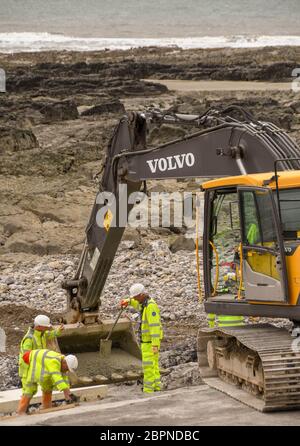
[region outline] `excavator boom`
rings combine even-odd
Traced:
[[[270,123],[256,122],[246,111],[238,109],[243,115],[245,121],[239,121],[226,114],[237,110],[234,106],[221,111],[211,110],[202,116],[164,113],[160,111],[149,111],[145,114],[133,113],[124,116],[116,127],[109,145],[102,179],[99,190],[102,202],[99,203],[99,193],[95,201],[86,231],[86,241],[75,278],[63,285],[69,292],[70,304],[74,297],[80,300],[81,311],[89,312],[98,310],[100,297],[125,228],[128,215],[133,205],[128,206],[126,220],[119,218],[119,203],[128,202],[129,195],[140,190],[143,182],[152,179],[162,179],[196,177],[211,178],[272,171],[277,158],[291,158],[299,156],[299,150],[295,143],[286,133]],[[185,137],[154,148],[147,147],[146,138],[147,128],[152,125],[161,125],[165,123],[184,126],[191,126],[201,129]],[[116,199],[116,208],[109,231],[98,223],[97,218],[105,204],[103,199],[104,193],[113,193]],[[279,170],[296,169],[300,167],[299,161],[284,161],[280,163]],[[126,188],[118,187],[125,184]]]
[[[102,292],[128,220],[128,215],[134,204],[128,204],[128,196],[145,188],[147,180],[154,180],[189,178],[211,178],[245,176],[251,174],[270,172],[267,181],[271,180],[275,162],[277,171],[300,170],[300,149],[288,135],[272,123],[257,121],[247,111],[235,106],[230,106],[223,110],[211,109],[202,115],[187,115],[150,109],[144,113],[130,113],[122,118],[116,127],[109,144],[102,177],[86,231],[86,239],[75,277],[62,284],[68,293],[68,311],[66,318],[67,323],[77,322],[73,317],[80,314],[81,326],[67,325],[63,335],[59,340],[61,351],[79,352],[82,356],[78,363],[91,364],[90,382],[101,382],[101,377],[95,378],[95,372],[100,366],[105,380],[116,381],[134,379],[140,372],[137,360],[141,356],[131,325],[127,319],[120,319],[112,336],[113,349],[118,352],[109,364],[99,364],[99,341],[106,337],[113,325],[113,321],[100,320],[98,311]],[[256,341],[264,342],[270,332],[279,339],[281,333],[270,327],[266,332],[258,329],[256,334],[250,327],[243,331],[226,330],[200,331],[198,336],[199,364],[204,380],[208,376],[218,381],[232,375],[235,383],[254,389],[254,393],[267,401],[267,405],[261,404],[262,410],[268,406],[268,410],[299,406],[298,399],[299,388],[293,393],[293,403],[289,404],[285,388],[293,384],[284,369],[282,381],[284,390],[278,384],[276,398],[272,392],[268,392],[264,378],[267,374],[263,362],[266,358],[271,379],[275,367],[285,367],[284,352],[279,354],[277,363],[272,356],[277,347],[270,343],[270,350],[259,348]],[[164,124],[193,128],[193,132],[182,138],[154,147],[147,145],[147,131],[152,125],[160,126]],[[242,361],[238,362],[240,374],[235,374],[236,357],[240,343],[243,343]],[[108,371],[119,363],[118,374]],[[208,243],[203,255],[208,258],[210,249]],[[206,299],[212,287],[206,283]],[[293,362],[292,354],[289,348],[287,357]],[[248,372],[250,364],[253,372],[250,380]],[[125,216],[121,203],[127,203]],[[206,306],[213,305],[212,301],[206,300]],[[110,200],[113,195],[115,199],[113,207]],[[284,342],[289,342],[285,335]],[[127,356],[122,355],[126,350]]]

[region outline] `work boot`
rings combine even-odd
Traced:
[[[41,409],[47,409],[52,408],[52,392],[43,392],[42,395],[42,405]]]
[[[19,415],[23,415],[27,413],[29,406],[29,402],[30,404],[31,397],[26,396],[22,395],[22,396],[19,403],[17,411],[18,416]]]

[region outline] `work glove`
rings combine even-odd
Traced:
[[[80,399],[80,397],[72,393],[70,394],[70,398],[67,400],[66,401],[67,404],[70,404],[78,402]]]
[[[129,299],[124,299],[122,300],[121,300],[120,304],[121,308],[126,308],[129,304]]]

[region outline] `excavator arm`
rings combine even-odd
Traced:
[[[146,180],[197,177],[220,177],[273,171],[275,159],[299,157],[299,148],[287,134],[273,124],[256,120],[244,110],[233,105],[222,110],[211,109],[202,115],[188,115],[172,113],[165,113],[159,110],[151,110],[144,113],[130,113],[121,119],[115,129],[109,144],[103,173],[99,189],[86,230],[86,240],[75,277],[71,280],[64,282],[63,286],[68,292],[70,308],[76,302],[80,307],[81,312],[87,314],[96,314],[100,304],[100,297],[116,253],[124,232],[128,215],[133,206],[128,204],[125,222],[120,210],[120,203],[127,203],[130,193],[140,191]],[[190,126],[198,130],[187,136],[156,147],[147,147],[147,131],[151,125],[162,125],[162,124]],[[278,165],[279,170],[300,169],[299,161],[285,160]],[[114,194],[116,206],[113,213],[105,213],[111,194]],[[99,214],[108,218],[108,225],[99,224]],[[237,113],[243,115],[241,120],[236,118]]]

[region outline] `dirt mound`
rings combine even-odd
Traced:
[[[22,338],[33,320],[42,311],[35,309],[31,308],[21,305],[17,305],[9,304],[0,306],[0,327],[5,331],[6,337],[6,352],[9,354],[17,354],[19,349],[19,345]],[[50,314],[46,312],[42,313],[50,317],[53,323],[58,323],[60,315],[58,314]]]

